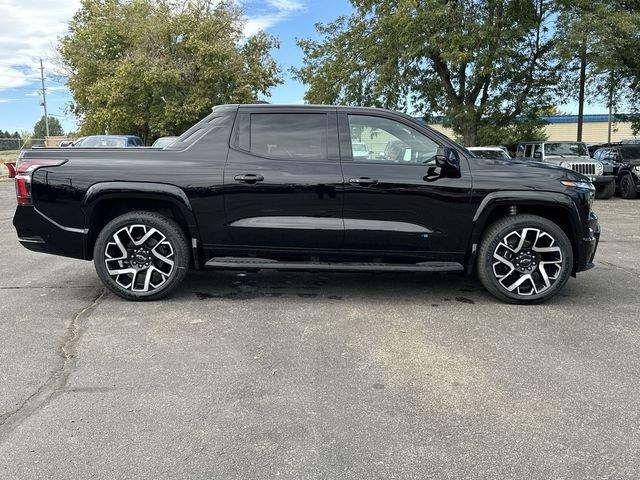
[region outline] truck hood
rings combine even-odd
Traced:
[[[474,157],[469,159],[471,167],[472,176],[489,180],[503,188],[513,189],[518,188],[540,190],[563,191],[562,180],[580,181],[589,182],[588,178],[578,172],[560,167],[560,162],[540,162],[499,159],[479,159]],[[565,157],[564,161],[568,161]]]

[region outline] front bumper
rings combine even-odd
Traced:
[[[597,215],[591,211],[589,214],[587,229],[581,240],[578,250],[578,260],[576,266],[576,272],[584,271],[593,268],[594,264],[593,262],[599,241],[601,231]]]
[[[18,237],[19,242],[26,248],[33,251],[42,252],[69,257],[83,259],[88,259],[86,248],[87,231],[81,229],[63,226],[51,219],[31,205],[26,206],[17,206],[13,221]]]
[[[592,182],[596,188],[603,187],[615,181],[616,178],[615,175],[607,175],[593,176],[587,175],[587,176]]]

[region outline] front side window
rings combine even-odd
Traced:
[[[526,145],[525,150],[525,155],[523,155],[527,158],[531,158],[532,156],[532,152],[533,146],[531,145]]]
[[[327,115],[323,113],[305,113],[299,114],[285,113],[250,114],[250,152],[256,155],[275,159],[311,161],[327,160]]]
[[[348,115],[353,161],[360,162],[374,162],[409,164],[424,164],[434,161],[437,152],[438,144],[419,132],[399,122],[385,118],[361,115]]]

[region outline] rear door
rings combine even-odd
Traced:
[[[466,159],[460,158],[461,173],[457,178],[445,177],[435,163],[435,155],[442,141],[435,136],[431,138],[407,120],[379,113],[339,113],[341,148],[345,186],[344,220],[345,224],[345,248],[389,254],[393,251],[405,253],[414,252],[425,257],[437,258],[441,255],[465,250],[471,229],[473,212],[469,205],[471,190],[471,177]],[[365,142],[368,155],[353,154],[351,146]]]
[[[225,210],[229,232],[235,245],[285,249],[334,249],[342,246],[344,230],[342,221],[343,179],[339,157],[336,109],[332,108],[285,108],[255,107],[240,107],[231,139],[231,146],[224,173]]]

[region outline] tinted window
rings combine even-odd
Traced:
[[[625,160],[640,160],[640,146],[625,146],[620,148],[622,155]]]
[[[325,160],[327,156],[327,114],[289,114],[267,113],[265,114],[251,114],[250,125],[250,151],[257,155],[276,159],[293,160]]]
[[[526,145],[525,157],[529,157],[528,158],[532,157],[533,146],[531,145]]]
[[[416,164],[421,164],[433,161],[437,151],[438,144],[419,132],[399,122],[380,117],[357,115],[348,115],[353,159],[357,161]]]

